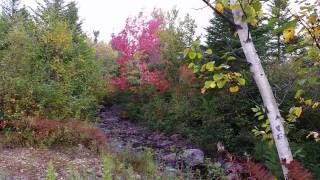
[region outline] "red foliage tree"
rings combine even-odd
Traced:
[[[132,75],[131,71],[138,71],[139,84],[142,85],[146,84],[155,86],[160,91],[164,90],[169,87],[169,82],[165,78],[163,73],[159,70],[151,69],[150,66],[157,63],[161,60],[160,53],[160,42],[159,33],[164,30],[164,19],[160,16],[155,17],[149,20],[141,13],[138,16],[132,19],[130,18],[127,19],[125,28],[118,34],[113,36],[111,43],[113,49],[118,51],[120,54],[116,60],[120,67],[119,75],[113,79],[113,84],[117,87],[122,90],[126,89],[133,85],[128,80],[130,75]]]

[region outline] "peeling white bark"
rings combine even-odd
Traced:
[[[265,107],[267,111],[267,115],[269,120],[272,131],[273,138],[277,149],[280,161],[285,160],[287,163],[291,162],[293,158],[285,132],[283,124],[283,119],[281,116],[280,112],[270,85],[267,78],[263,68],[259,57],[257,53],[254,45],[251,39],[251,35],[248,32],[248,24],[242,20],[243,13],[241,9],[234,9],[232,11],[235,24],[239,25],[240,28],[237,29],[237,33],[241,42],[241,45],[247,61],[250,65],[250,70],[261,95]],[[288,170],[283,165],[282,167],[285,178],[287,176]],[[235,4],[237,0],[230,0],[230,4]]]

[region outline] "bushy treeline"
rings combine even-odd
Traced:
[[[4,120],[18,119],[24,116],[39,116],[45,119],[89,119],[94,116],[103,97],[107,94],[106,99],[111,103],[120,106],[123,111],[121,115],[144,124],[153,129],[172,134],[179,134],[200,147],[210,154],[215,154],[217,142],[222,142],[230,152],[237,154],[248,154],[257,160],[264,162],[275,175],[281,176],[277,155],[267,130],[268,125],[265,118],[260,118],[260,112],[253,112],[251,108],[263,107],[259,92],[251,77],[238,40],[222,19],[214,18],[207,30],[206,45],[201,45],[202,49],[212,48],[213,59],[219,66],[226,60],[231,62],[228,71],[241,71],[246,85],[237,93],[226,92],[222,89],[210,89],[204,94],[200,91],[205,81],[205,77],[197,75],[189,69],[183,53],[186,47],[191,47],[195,38],[195,23],[189,15],[180,20],[177,9],[166,13],[157,9],[149,16],[142,13],[138,16],[128,19],[124,30],[112,37],[111,44],[89,40],[82,30],[75,3],[66,3],[62,0],[45,0],[34,10],[18,7],[19,0],[11,0],[3,4],[0,19],[0,129]],[[261,27],[252,30],[253,39],[261,56],[269,79],[284,117],[288,114],[290,108],[296,104],[296,88],[301,82],[297,76],[299,70],[294,62],[287,57],[295,57],[294,53],[286,51],[285,46],[281,41],[279,33],[272,24],[265,24]],[[320,131],[319,110],[307,108],[296,123],[285,124],[292,147],[295,158],[301,160],[305,166],[314,173],[315,177],[319,177],[320,145],[314,141],[306,138],[309,131]],[[316,79],[313,84],[305,85],[305,93],[310,97],[319,97],[319,84]],[[194,54],[204,59],[202,54]]]
[[[82,30],[78,15],[78,10],[74,2],[66,3],[62,0],[49,0],[41,1],[36,9],[28,9],[25,7],[20,8],[18,0],[9,0],[7,1],[2,1],[2,13],[0,16],[0,119],[16,119],[22,116],[41,116],[46,118],[61,119],[71,118],[82,119],[87,119],[93,116],[104,93],[104,85],[101,61],[97,60],[95,51],[85,34]]]

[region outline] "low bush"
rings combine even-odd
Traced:
[[[43,147],[71,146],[77,146],[80,144],[89,149],[97,152],[108,143],[105,133],[101,129],[94,127],[90,124],[86,122],[78,121],[73,120],[73,121],[66,122],[54,120],[47,120],[40,118],[26,118],[21,120],[14,120],[7,122],[5,127],[1,133],[0,144],[4,147],[26,146]]]

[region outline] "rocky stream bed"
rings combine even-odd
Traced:
[[[176,134],[169,136],[164,135],[163,133],[151,131],[144,127],[138,125],[127,120],[121,119],[119,116],[119,109],[114,106],[106,107],[102,110],[100,114],[101,122],[99,126],[107,135],[108,139],[110,139],[112,148],[116,151],[120,152],[124,150],[129,147],[134,152],[140,152],[146,148],[150,148],[155,154],[157,161],[162,163],[175,169],[180,162],[184,163],[190,167],[198,166],[204,163],[204,153],[193,145],[188,143],[182,139],[180,135]]]

